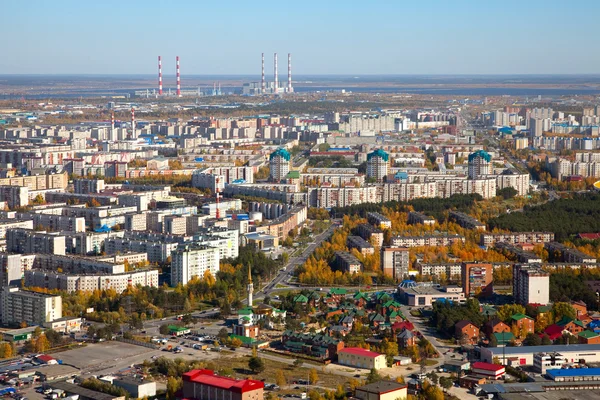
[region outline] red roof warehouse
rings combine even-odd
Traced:
[[[215,375],[213,370],[204,369],[202,370],[193,370],[183,374],[183,399],[220,399],[224,398],[230,400],[263,400],[264,383],[260,381],[251,379],[239,380]]]
[[[505,367],[502,365],[493,364],[484,362],[476,362],[471,365],[471,369],[472,373],[476,375],[485,377],[489,379],[500,379],[505,373]]]

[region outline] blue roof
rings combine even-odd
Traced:
[[[285,149],[283,148],[278,148],[277,150],[272,153],[271,152],[270,159],[272,159],[275,157],[281,157],[288,161],[291,159],[290,153]]]
[[[100,228],[96,229],[95,228],[95,232],[110,232],[111,230],[111,228],[106,225],[102,225]]]
[[[378,149],[367,155],[367,160],[369,160],[373,157],[379,157],[383,159],[384,161],[388,161],[389,159],[389,154],[385,152],[385,151],[381,149]]]
[[[195,158],[195,161],[198,162],[203,162],[204,160],[204,158],[202,157],[199,157]]]
[[[581,369],[550,369],[546,371],[548,376],[553,379],[559,377],[573,377],[580,376],[584,377],[595,376],[600,376],[600,368],[585,368]]]
[[[490,162],[491,162],[491,155],[485,151],[483,150],[477,150],[477,151],[469,155],[468,160],[470,162],[475,158],[480,157],[478,158],[483,158],[485,161]]]

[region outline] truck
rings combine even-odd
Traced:
[[[206,344],[193,344],[192,348],[198,350],[204,350],[208,349],[208,345]]]

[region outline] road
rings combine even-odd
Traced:
[[[302,265],[322,242],[330,238],[337,227],[340,220],[332,220],[333,224],[328,229],[317,235],[309,245],[300,255],[289,259],[287,265],[283,267],[273,279],[265,285],[263,289],[255,294],[255,299],[261,299],[263,298],[275,289],[278,284],[283,284],[287,285],[289,280],[293,275],[295,269],[300,265]]]

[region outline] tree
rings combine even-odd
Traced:
[[[381,375],[379,374],[377,370],[373,368],[373,370],[372,368],[367,376],[366,381],[368,384],[377,382],[383,379]]]
[[[552,314],[554,318],[554,322],[558,321],[564,317],[567,317],[571,319],[575,319],[577,314],[575,310],[570,303],[562,302],[558,302],[553,304],[552,309]]]
[[[435,371],[431,371],[431,372],[427,374],[428,379],[433,383],[431,384],[437,385],[439,381],[439,377]]]
[[[276,373],[276,378],[275,376],[276,382],[276,384],[281,387],[283,387],[287,384],[287,380],[282,369],[278,369]]]
[[[496,196],[500,196],[505,200],[513,198],[518,194],[517,190],[512,187],[505,187],[505,188],[497,190]]]
[[[169,325],[167,324],[162,324],[161,326],[160,324],[159,330],[160,334],[165,335],[169,334]]]
[[[298,358],[294,360],[293,365],[294,367],[299,368],[303,365],[303,360],[302,360]]]
[[[13,349],[10,343],[6,342],[5,342],[1,344],[0,345],[0,358],[4,359],[13,357]]]
[[[251,357],[250,358],[248,362],[248,367],[256,374],[263,372],[265,369],[265,365],[263,360],[259,357],[253,357],[255,356]]]
[[[544,345],[548,345],[552,344],[552,342],[547,334],[544,334],[541,339],[541,344]]]
[[[167,400],[175,400],[177,391],[179,391],[182,386],[182,379],[171,376],[169,376],[167,380],[167,397],[166,395]]]
[[[529,346],[537,346],[542,345],[542,339],[539,335],[532,333],[528,333],[523,342],[524,345]]]
[[[233,348],[238,348],[243,344],[241,340],[238,338],[232,338],[230,342],[230,346]]]
[[[35,351],[39,353],[42,353],[46,351],[50,348],[50,344],[48,340],[45,335],[46,334],[42,334],[36,339],[35,340]]]
[[[441,377],[440,380],[440,385],[444,390],[445,391],[449,390],[453,385],[453,381],[451,378],[447,377]]]
[[[313,385],[317,383],[319,379],[317,371],[314,367],[313,369],[310,370],[309,375],[309,383]]]
[[[521,313],[521,314],[525,314],[525,307],[519,304],[506,304],[498,307],[497,314],[498,319],[504,322],[508,322],[513,315]]]
[[[36,338],[40,336],[43,332],[41,328],[39,327],[40,326],[36,327],[33,333],[33,337]]]
[[[227,328],[221,328],[218,333],[217,336],[221,341],[221,342],[225,342],[229,337],[229,332]]]

